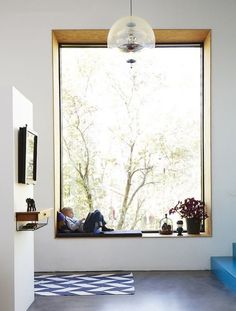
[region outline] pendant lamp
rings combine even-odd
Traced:
[[[153,31],[151,27],[146,20],[137,16],[133,16],[132,11],[132,0],[130,0],[130,16],[123,17],[116,21],[111,28],[108,34],[107,43],[108,48],[116,48],[124,52],[136,52],[141,50],[145,48],[155,48],[155,36]]]

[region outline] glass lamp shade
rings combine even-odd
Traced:
[[[155,36],[153,31],[150,25],[143,19],[139,17],[135,16],[128,16],[120,19],[115,22],[111,28],[108,34],[107,44],[109,48],[117,48],[124,52],[135,52],[140,50],[144,48],[155,48]]]

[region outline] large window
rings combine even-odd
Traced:
[[[160,45],[155,49],[135,54],[135,63],[128,62],[127,54],[118,54],[102,46],[60,45],[60,61],[61,165],[61,206],[69,206],[74,208],[77,217],[84,218],[88,212],[97,208],[104,214],[109,226],[119,229],[159,230],[159,220],[180,200],[190,197],[204,200],[203,148],[204,144],[203,125],[203,49],[200,43],[193,45]]]

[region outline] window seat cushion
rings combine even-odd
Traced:
[[[92,233],[88,233],[72,232],[73,231],[67,232],[57,232],[56,237],[79,237],[120,237],[140,237],[142,236],[142,232],[139,230],[113,230],[115,231],[110,231],[104,232],[97,234]]]

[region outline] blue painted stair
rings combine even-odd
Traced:
[[[236,243],[233,243],[233,256],[231,257],[211,257],[211,269],[212,271],[216,276],[224,285],[235,293],[236,293]]]

